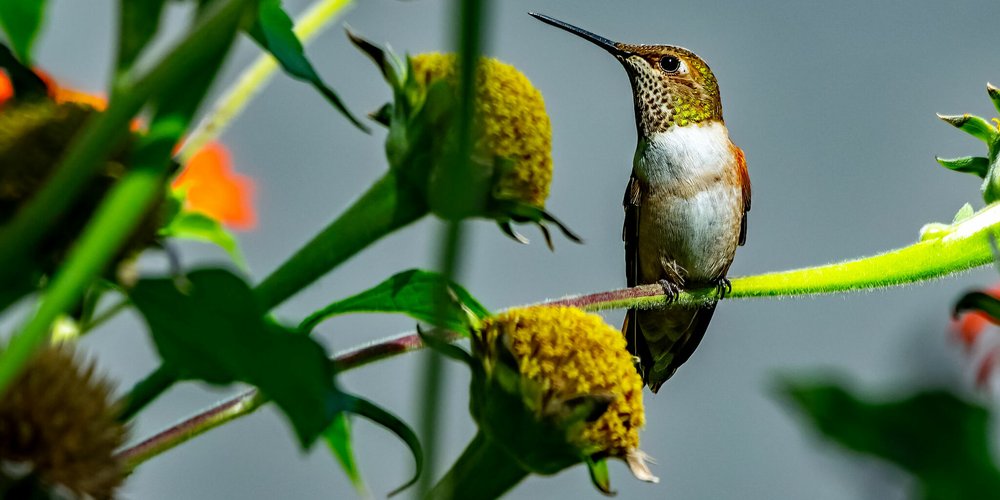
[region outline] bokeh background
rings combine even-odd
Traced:
[[[1000,5],[993,1],[761,2],[687,0],[600,2],[507,0],[491,3],[488,52],[520,68],[544,94],[553,125],[555,175],[548,207],[586,239],[584,246],[559,239],[553,254],[529,227],[534,243],[520,247],[486,222],[469,223],[460,282],[493,309],[623,285],[620,201],[636,142],[629,86],[621,66],[601,50],[525,16],[528,9],[546,13],[619,41],[681,44],[707,59],[721,83],[726,124],[748,158],[755,193],[747,246],[738,251],[733,276],[812,265],[873,253],[914,242],[922,223],[949,220],[965,201],[981,207],[977,178],[944,170],[932,157],[982,154],[983,144],[935,119],[934,112],[995,115],[983,88],[988,79],[1000,84],[1000,56],[996,42]],[[611,464],[613,485],[624,498],[812,498],[817,499],[904,498],[911,485],[903,474],[877,462],[845,454],[798,425],[796,415],[772,394],[771,385],[778,374],[841,373],[878,395],[925,385],[971,386],[969,368],[946,332],[950,305],[963,290],[993,284],[998,274],[989,268],[921,286],[842,296],[727,302],[721,306],[699,351],[655,397],[647,397],[648,426],[642,435],[642,447],[657,459],[658,486],[636,482],[622,464]],[[258,228],[241,236],[254,278],[261,278],[335,215],[385,170],[381,133],[361,135],[305,85],[279,75],[224,136],[239,170],[257,179]],[[141,499],[210,498],[338,498],[354,496],[351,485],[321,443],[307,453],[299,450],[279,413],[265,409],[147,462],[128,482],[122,497]],[[38,64],[66,84],[94,92],[106,88],[113,45],[116,1],[53,0],[38,54]],[[299,318],[321,305],[374,284],[399,270],[435,265],[442,224],[429,218],[385,239],[322,280],[280,310],[282,317]],[[401,52],[443,51],[451,48],[454,1],[359,0],[345,20],[356,30]],[[378,73],[335,26],[308,47],[319,70],[357,112],[375,109],[390,97]],[[128,313],[84,340],[85,347],[124,390],[157,363],[139,318]],[[345,374],[342,382],[416,424],[421,396],[416,392],[423,356],[415,353]],[[402,483],[412,471],[412,460],[401,443],[381,429],[360,419],[354,428],[358,460],[376,498]],[[475,432],[466,410],[468,378],[463,367],[447,367],[439,473],[450,464]],[[146,410],[133,430],[138,439],[237,391],[185,383]],[[341,318],[321,325],[323,340],[333,351],[413,328],[405,318],[373,315]],[[530,477],[510,494],[517,498],[598,498],[582,466],[549,478]],[[215,94],[260,52],[243,39],[216,86]],[[182,246],[185,264],[223,261],[222,254],[203,245]],[[179,5],[166,17],[170,34],[182,31],[189,10]],[[307,1],[285,0],[288,10],[300,13]],[[164,268],[162,257],[145,260],[149,268]],[[606,315],[614,325],[621,321],[620,310]]]

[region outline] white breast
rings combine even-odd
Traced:
[[[715,123],[709,125],[677,127],[653,137],[645,144],[640,144],[635,161],[635,172],[646,185],[640,204],[639,256],[641,281],[650,282],[664,278],[665,266],[679,266],[689,281],[705,281],[721,276],[731,261],[737,246],[740,219],[742,215],[742,194],[740,188],[732,183],[733,156],[727,132],[723,125]]]
[[[715,173],[722,173],[732,159],[731,145],[726,127],[717,121],[706,125],[696,125],[681,127],[672,127],[667,131],[656,134],[641,143],[637,149],[634,164],[638,175],[649,184],[656,184],[662,182],[684,182]]]

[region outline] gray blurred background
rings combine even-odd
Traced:
[[[485,221],[470,224],[461,281],[491,309],[623,286],[620,202],[635,143],[629,84],[619,64],[599,49],[527,17],[525,10],[541,11],[619,41],[681,44],[705,58],[720,81],[727,125],[748,158],[755,193],[747,246],[740,250],[731,273],[741,275],[812,265],[878,252],[914,242],[922,223],[949,220],[965,201],[982,206],[976,178],[939,168],[932,156],[983,155],[984,145],[934,118],[934,112],[995,115],[983,87],[988,80],[1000,84],[1000,53],[995,49],[1000,6],[995,1],[761,2],[687,0],[614,2],[509,0],[492,3],[488,52],[520,68],[544,94],[553,125],[555,173],[548,207],[587,240],[582,246],[558,238],[556,253],[549,252],[535,231],[524,227],[534,244],[518,246]],[[840,371],[876,393],[928,384],[972,385],[961,353],[946,333],[950,305],[961,291],[994,283],[997,273],[989,268],[926,285],[845,296],[723,303],[698,353],[656,396],[646,398],[648,424],[641,436],[643,448],[656,459],[661,485],[638,483],[619,462],[611,465],[613,485],[624,498],[904,498],[909,484],[903,475],[878,462],[848,456],[807,431],[768,389],[776,374]],[[279,75],[224,136],[239,171],[256,178],[259,226],[241,236],[255,279],[262,278],[384,171],[381,131],[367,137],[351,127],[308,87]],[[147,462],[128,482],[122,496],[139,499],[207,498],[338,498],[356,495],[323,444],[301,453],[281,416],[270,407]],[[55,0],[39,48],[39,64],[62,82],[93,92],[106,87],[113,44],[116,2],[107,0]],[[279,311],[296,320],[319,306],[376,283],[401,269],[435,266],[441,223],[427,219],[382,241],[320,281]],[[411,53],[450,49],[453,1],[362,0],[345,19],[365,36]],[[375,109],[390,97],[376,70],[334,27],[308,49],[319,70],[357,112]],[[157,363],[138,317],[128,313],[84,340],[85,346],[124,390]],[[416,425],[420,396],[415,391],[423,356],[415,353],[345,374],[342,385],[368,396]],[[404,481],[412,471],[412,459],[394,436],[364,421],[356,421],[355,445],[361,468],[377,498]],[[238,390],[184,384],[157,401],[137,422],[133,437],[144,437]],[[456,457],[475,431],[466,411],[468,378],[462,367],[448,366],[440,472]],[[406,318],[373,315],[345,317],[320,326],[324,341],[332,351],[413,328]],[[531,477],[510,494],[519,498],[598,498],[583,467],[574,467],[552,478]],[[245,39],[228,63],[214,94],[259,52]],[[224,256],[207,246],[184,246],[185,264],[220,262]],[[184,27],[188,10],[176,7],[167,20],[174,35]],[[299,13],[308,2],[287,0],[288,10]],[[623,314],[614,310],[606,318],[618,325]]]

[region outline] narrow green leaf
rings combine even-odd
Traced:
[[[973,216],[975,211],[970,203],[965,203],[956,214],[953,219],[952,225],[963,221]]]
[[[938,114],[939,118],[957,128],[989,144],[991,144],[998,133],[997,129],[991,124],[981,117],[969,114],[959,115],[944,115]]]
[[[362,416],[383,427],[393,433],[403,441],[409,449],[415,460],[415,472],[412,478],[401,486],[389,493],[391,497],[416,483],[423,470],[423,459],[424,455],[422,447],[416,434],[408,425],[397,417],[373,403],[357,396],[346,395],[351,399],[350,412]]]
[[[986,409],[962,400],[950,393],[942,390],[930,390],[901,398],[877,401],[861,399],[839,385],[831,382],[807,383],[786,381],[780,391],[803,413],[808,423],[829,439],[850,450],[884,459],[911,473],[918,479],[923,490],[922,498],[946,499],[981,498],[983,493],[1000,491],[1000,475],[990,455],[991,435],[989,425],[990,418]]]
[[[227,252],[241,269],[246,269],[247,265],[244,257],[239,247],[236,237],[216,220],[203,214],[195,212],[186,212],[182,211],[172,218],[168,224],[160,230],[160,236],[205,242],[215,244]]]
[[[363,131],[368,132],[368,128],[350,112],[340,98],[322,79],[306,56],[303,45],[294,32],[292,18],[282,9],[281,0],[260,0],[257,19],[254,25],[249,31],[250,36],[263,48],[273,55],[287,74],[297,79],[308,82],[327,99],[330,103],[356,126]]]
[[[586,463],[591,480],[595,487],[602,493],[608,496],[613,496],[617,493],[610,488],[610,477],[606,459],[595,460],[587,456]]]
[[[935,157],[936,161],[943,166],[949,169],[959,172],[972,174],[977,176],[983,178],[987,175],[989,167],[989,160],[984,157],[975,157],[970,156],[950,159]]]
[[[117,62],[117,71],[121,73],[130,69],[141,52],[158,31],[160,19],[166,0],[120,0],[118,57]]]
[[[350,41],[370,58],[380,70],[385,80],[392,86],[394,90],[401,90],[403,85],[399,75],[402,73],[402,62],[394,54],[371,42],[357,34],[351,30],[347,28],[346,33]]]
[[[292,423],[303,447],[309,447],[351,401],[334,383],[334,370],[322,347],[307,336],[293,335],[290,330],[263,319],[263,311],[249,286],[240,278],[224,269],[205,269],[189,273],[185,279],[144,279],[131,291],[131,298],[145,318],[163,362],[182,378],[201,380],[214,384],[226,384],[241,381],[257,386],[263,394],[275,401]]]
[[[415,269],[399,273],[370,289],[353,296],[331,304],[307,317],[300,326],[300,331],[309,332],[318,324],[329,317],[346,313],[369,312],[394,312],[403,313],[418,320],[457,332],[465,331],[469,323],[469,313],[478,318],[483,318],[489,315],[489,311],[460,286],[452,282],[447,282],[440,274]],[[437,298],[441,296],[442,287],[447,287],[450,295],[454,300],[453,307],[449,307],[445,318],[440,318],[436,303]]]
[[[14,91],[14,97],[17,99],[34,98],[45,98],[48,94],[48,88],[44,81],[35,73],[29,68],[20,62],[6,45],[0,44],[0,68],[6,71]]]
[[[32,64],[31,52],[34,42],[43,21],[46,4],[46,0],[2,0],[0,4],[0,23],[7,35],[9,41],[19,59],[27,65]]]
[[[988,96],[989,96],[998,112],[1000,114],[1000,88],[997,87],[988,82],[987,87]]]
[[[470,354],[460,347],[444,340],[439,337],[439,332],[425,332],[417,325],[417,332],[422,342],[428,347],[442,355],[454,360],[461,362],[471,368],[475,369],[474,360]]]
[[[368,497],[368,491],[357,465],[352,444],[351,425],[347,413],[341,413],[336,416],[331,424],[323,433],[324,440],[329,448],[343,468],[360,497]]]
[[[981,312],[992,318],[994,323],[1000,324],[1000,300],[992,296],[982,292],[970,292],[961,297],[955,305],[952,314],[956,316],[961,313],[972,310]]]

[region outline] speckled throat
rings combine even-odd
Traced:
[[[685,126],[714,121],[723,122],[721,102],[718,84],[708,65],[691,51],[676,46],[616,44],[620,51],[616,56],[626,68],[632,86],[637,130],[644,137],[649,137],[657,133],[666,131],[674,126]],[[679,71],[671,73],[664,70],[660,61],[665,57],[674,57],[680,62]]]
[[[641,139],[669,130],[673,126],[686,126],[715,121],[723,123],[720,95],[717,81],[708,66],[699,56],[688,50],[677,46],[630,44],[615,42],[594,33],[542,14],[528,13],[542,22],[574,34],[591,42],[615,56],[624,66],[629,76],[632,87],[637,128]]]

